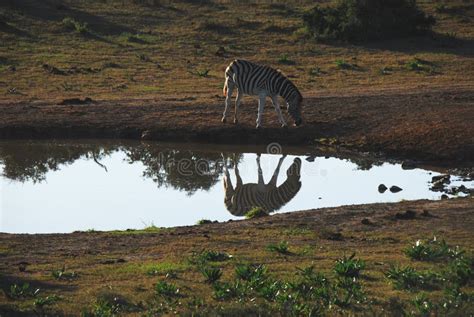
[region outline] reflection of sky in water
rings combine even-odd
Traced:
[[[0,231],[25,233],[69,232],[88,229],[103,230],[141,228],[151,224],[164,227],[195,224],[200,219],[224,221],[230,219],[236,219],[225,209],[223,184],[221,180],[207,191],[199,190],[188,196],[186,192],[164,187],[159,187],[149,178],[143,178],[144,165],[138,161],[132,164],[124,163],[125,153],[118,151],[102,159],[101,163],[107,166],[108,173],[93,161],[82,158],[67,166],[61,165],[59,171],[50,171],[46,173],[46,181],[34,184],[29,181],[23,183],[9,180],[4,177],[0,177],[0,206],[1,210]],[[354,163],[333,158],[317,157],[314,162],[309,162],[302,157],[301,177],[302,187],[296,197],[277,212],[283,212],[341,205],[420,199],[438,199],[441,194],[429,190],[429,182],[432,176],[439,173],[419,169],[411,170],[403,170],[399,165],[387,164],[373,167],[369,170],[358,170]],[[257,167],[255,154],[245,154],[239,165],[240,172],[243,182],[257,183]],[[265,182],[269,181],[281,155],[262,155],[261,161]],[[278,180],[278,185],[285,181],[287,169],[293,161],[295,156],[288,155],[283,163]],[[378,192],[377,187],[382,183],[389,187],[396,184],[404,190],[395,194],[387,190],[383,195]],[[231,180],[235,184],[234,170],[230,169]],[[466,184],[472,187],[473,181]]]

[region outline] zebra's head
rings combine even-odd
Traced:
[[[299,94],[295,94],[294,98],[290,99],[287,103],[287,108],[289,115],[293,118],[295,126],[297,126],[301,125],[303,121],[302,118],[302,113],[301,115],[303,104],[303,99],[301,95]]]

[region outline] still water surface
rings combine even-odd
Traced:
[[[140,229],[150,225],[165,227],[195,224],[200,219],[223,221],[242,218],[243,211],[257,205],[270,212],[281,212],[355,204],[421,199],[439,199],[442,193],[430,191],[430,179],[439,173],[422,169],[405,170],[398,164],[360,160],[348,160],[325,156],[309,156],[309,150],[300,150],[287,155],[262,153],[259,160],[254,149],[247,149],[223,147],[217,148],[204,145],[180,145],[132,142],[123,143],[83,141],[1,141],[0,146],[0,232],[21,233],[55,233],[88,230]],[[388,186],[396,185],[404,189],[397,193],[389,192],[379,193],[378,185],[382,183]],[[465,184],[468,188],[473,188],[474,182],[462,182],[453,176],[451,185]],[[262,179],[259,185],[259,161]]]

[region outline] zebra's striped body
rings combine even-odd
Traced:
[[[287,180],[278,187],[276,185],[279,172],[284,156],[280,160],[271,180],[268,184],[264,183],[259,157],[257,157],[258,173],[258,183],[251,183],[243,184],[236,164],[235,171],[237,182],[235,189],[232,185],[227,167],[225,170],[224,181],[225,195],[224,202],[228,211],[235,216],[242,216],[254,207],[261,207],[265,212],[270,213],[276,211],[291,200],[297,194],[301,187],[300,177],[301,161],[297,157],[287,171]]]
[[[259,97],[259,103],[257,121],[257,128],[261,127],[262,115],[266,97],[271,97],[274,106],[280,122],[282,126],[286,126],[285,118],[283,118],[278,100],[278,96],[283,97],[287,104],[287,108],[288,112],[293,119],[296,125],[302,124],[301,111],[303,98],[296,86],[286,77],[280,72],[270,67],[256,64],[243,60],[235,60],[226,69],[225,74],[224,95],[226,96],[225,109],[223,115],[222,122],[226,122],[226,117],[230,106],[231,98],[234,88],[237,88],[237,93],[235,107],[234,123],[238,123],[238,112],[241,99],[243,94],[251,95],[255,95]]]

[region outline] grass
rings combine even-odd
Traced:
[[[61,269],[55,270],[52,273],[52,275],[55,279],[60,280],[72,280],[78,277],[78,274],[74,271],[66,271],[66,268],[64,264],[63,267]]]
[[[34,2],[20,14],[21,9],[0,8],[0,16],[4,16],[12,31],[0,32],[2,66],[16,65],[16,72],[2,70],[2,81],[9,84],[4,90],[15,87],[21,94],[5,94],[4,99],[17,101],[35,98],[42,100],[64,99],[65,93],[75,96],[85,92],[94,100],[108,100],[156,97],[157,90],[143,91],[140,87],[160,87],[160,97],[195,94],[199,101],[220,93],[217,87],[222,83],[224,69],[232,59],[238,57],[277,67],[296,76],[293,80],[303,93],[315,90],[325,92],[387,87],[413,87],[420,82],[401,63],[413,59],[414,52],[421,59],[435,62],[443,67],[443,76],[427,76],[424,85],[443,86],[462,80],[474,78],[467,52],[471,49],[469,39],[473,38],[474,32],[454,14],[443,14],[433,29],[436,35],[455,34],[460,43],[452,48],[440,48],[438,40],[426,37],[419,41],[403,40],[392,45],[373,48],[360,46],[320,44],[289,32],[273,32],[267,25],[281,26],[273,21],[281,21],[282,12],[293,12],[285,17],[284,29],[305,29],[300,16],[313,7],[313,2],[290,3],[285,10],[277,10],[266,4],[256,4],[251,11],[245,3],[226,5],[209,5],[199,6],[191,2],[183,2],[160,6],[160,10],[151,10],[147,3],[127,0],[127,5],[111,7],[107,2],[74,1],[69,12],[46,6],[47,12],[55,12],[57,19],[42,18],[43,4]],[[86,65],[96,68],[111,62],[120,65],[96,73],[67,75],[68,81],[80,87],[82,91],[57,89],[64,80],[63,76],[41,72],[39,65],[46,63],[62,69]],[[343,81],[336,71],[319,76],[317,88],[310,80],[315,63],[321,69],[328,70],[334,66],[334,59],[348,60],[353,56],[357,57],[357,63],[365,71],[348,74]],[[188,73],[191,69],[212,74],[196,88],[194,81],[197,73]],[[418,7],[428,14],[436,14],[436,3],[420,2]],[[473,9],[460,0],[448,5],[470,14]],[[383,76],[379,70],[386,65],[394,66],[391,76]],[[216,56],[215,51],[218,46],[226,47],[226,57]],[[235,14],[248,23],[229,20],[229,14]],[[109,87],[123,83],[129,88],[115,91]],[[24,36],[12,30],[21,30],[30,36]],[[92,33],[98,36],[70,36],[74,34],[87,35]],[[420,72],[426,76],[430,72]],[[29,85],[33,81],[39,85]],[[162,68],[155,67],[158,62]]]
[[[264,211],[261,207],[254,207],[245,214],[245,218],[248,219],[252,219],[259,218],[263,217],[268,216],[268,213]]]
[[[232,258],[232,255],[228,254],[228,253],[212,250],[204,250],[200,252],[193,252],[193,253],[189,259],[189,262],[193,264],[202,264],[208,262],[221,262],[226,261]]]
[[[222,275],[222,271],[220,268],[216,268],[208,266],[205,266],[200,268],[200,270],[205,279],[206,283],[213,284],[218,281],[221,277]]]
[[[51,295],[44,297],[40,297],[36,298],[34,302],[33,301],[34,306],[41,308],[43,308],[46,306],[50,306],[54,304],[61,299],[59,296],[55,295]]]
[[[17,284],[16,283],[11,285],[7,293],[7,295],[11,298],[17,299],[21,298],[34,297],[38,295],[41,289],[37,288],[32,288],[29,283]]]
[[[279,64],[290,65],[294,65],[297,63],[293,60],[291,60],[287,54],[283,54],[279,57],[278,62]]]
[[[286,241],[281,241],[281,242],[274,244],[272,243],[267,245],[266,249],[269,251],[274,252],[275,252],[286,255],[291,254],[290,250],[289,249],[288,242]]]
[[[360,273],[366,266],[364,261],[360,259],[355,258],[355,253],[348,257],[344,255],[343,257],[337,260],[334,268],[334,272],[339,275],[345,277],[354,278],[359,277]]]
[[[213,223],[211,220],[205,219],[202,219],[198,220],[196,224],[199,225],[201,225]]]
[[[169,298],[172,297],[178,297],[182,294],[180,294],[180,290],[175,284],[166,282],[167,281],[159,281],[155,286],[155,293],[157,296]]]
[[[75,31],[76,33],[83,34],[88,34],[92,32],[89,28],[88,23],[84,22],[81,22],[69,17],[67,17],[62,20],[62,24],[66,29]]]
[[[402,267],[396,266],[392,266],[386,273],[386,277],[391,280],[395,288],[398,289],[414,290],[425,289],[429,290],[436,289],[440,287],[441,280],[441,276],[431,271],[427,271],[419,272],[415,268],[408,266]]]
[[[451,258],[455,258],[461,256],[463,252],[457,249],[458,248],[453,249],[447,245],[447,243],[443,240],[440,241],[435,238],[427,241],[416,240],[415,244],[405,249],[404,252],[408,257],[415,260],[426,261],[431,261],[446,260]]]

